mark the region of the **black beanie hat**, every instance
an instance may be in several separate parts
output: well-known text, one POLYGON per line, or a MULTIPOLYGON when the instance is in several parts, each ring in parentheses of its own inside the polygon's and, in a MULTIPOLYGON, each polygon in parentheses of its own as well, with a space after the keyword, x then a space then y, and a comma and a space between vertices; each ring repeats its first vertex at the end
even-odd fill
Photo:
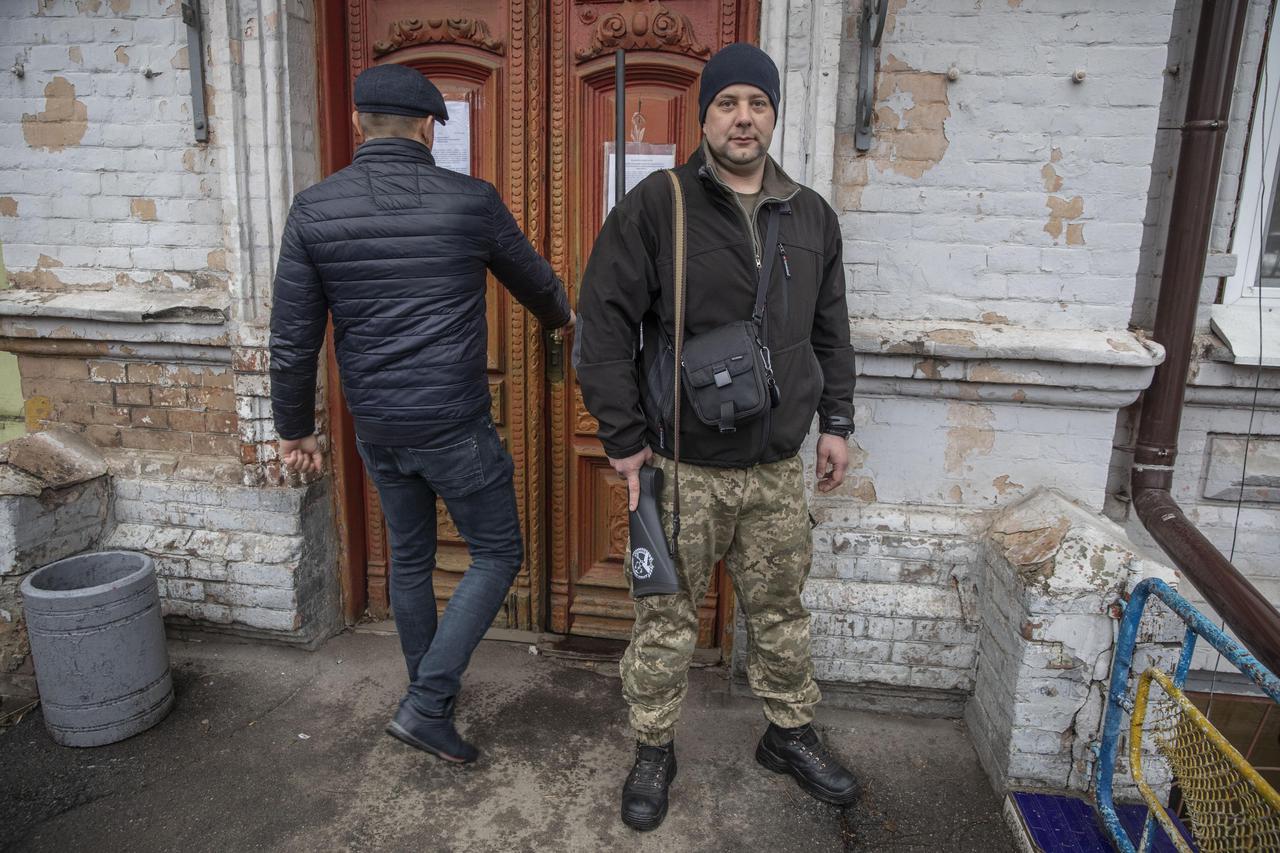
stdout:
POLYGON ((717 94, 727 87, 736 84, 746 84, 756 86, 769 97, 776 115, 780 98, 779 70, 769 55, 754 45, 739 42, 728 45, 711 57, 702 70, 699 93, 699 123, 703 123, 709 106, 717 94))

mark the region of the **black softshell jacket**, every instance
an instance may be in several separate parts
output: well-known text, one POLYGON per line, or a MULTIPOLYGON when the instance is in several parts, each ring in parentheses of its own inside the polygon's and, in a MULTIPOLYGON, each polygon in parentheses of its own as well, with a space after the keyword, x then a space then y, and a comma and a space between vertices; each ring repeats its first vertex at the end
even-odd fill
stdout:
MULTIPOLYGON (((778 407, 726 434, 697 420, 685 394, 682 403, 682 461, 718 467, 742 467, 786 459, 797 453, 818 411, 821 423, 834 416, 852 420, 855 373, 850 334, 838 216, 817 193, 790 180, 770 158, 754 218, 708 164, 703 149, 676 170, 685 194, 687 217, 686 335, 697 335, 723 324, 751 318, 757 287, 756 257, 774 253, 764 330, 782 400, 778 407), (774 246, 763 246, 768 206, 779 206, 779 237, 774 246)), ((586 269, 579 300, 574 359, 586 406, 600 424, 598 434, 609 456, 622 459, 648 446, 668 458, 674 453, 669 414, 661 418, 648 387, 661 346, 653 322, 660 321, 668 339, 674 338, 672 191, 666 173, 654 173, 637 185, 607 217, 586 269), (644 319, 648 334, 637 333, 644 319)))
POLYGON ((324 339, 327 313, 332 312, 336 353, 344 394, 360 438, 370 442, 403 445, 438 426, 480 415, 491 409, 487 375, 486 271, 490 270, 548 328, 563 326, 570 317, 564 288, 548 264, 528 243, 495 188, 489 183, 437 167, 427 146, 407 139, 382 138, 366 141, 356 152, 353 164, 296 196, 284 230, 274 287, 270 350, 273 413, 281 438, 301 438, 313 433, 317 358, 324 339))

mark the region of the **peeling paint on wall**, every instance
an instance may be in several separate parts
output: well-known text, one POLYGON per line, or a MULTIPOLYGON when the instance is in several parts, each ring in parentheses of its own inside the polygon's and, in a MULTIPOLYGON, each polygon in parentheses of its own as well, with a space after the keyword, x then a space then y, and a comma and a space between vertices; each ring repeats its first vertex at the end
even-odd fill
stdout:
POLYGON ((112 11, 117 14, 120 15, 126 14, 130 9, 132 0, 110 0, 109 4, 112 11))
MULTIPOLYGON (((1051 194, 1045 202, 1050 211, 1050 217, 1043 230, 1057 243, 1065 232, 1065 243, 1070 246, 1084 245, 1085 241, 1083 232, 1084 224, 1070 221, 1080 218, 1084 211, 1084 199, 1078 195, 1068 200, 1051 194)), ((1045 190, 1050 193, 1060 192, 1064 183, 1063 178, 1058 175, 1054 165, 1062 160, 1063 154, 1061 148, 1053 147, 1051 151, 1050 160, 1041 171, 1045 190)))
POLYGON ((78 46, 73 46, 68 49, 68 59, 73 62, 79 63, 83 63, 83 56, 81 48, 78 46))
POLYGON ((100 9, 102 4, 102 0, 76 0, 76 8, 81 15, 97 13, 100 9))
POLYGON ((185 70, 190 68, 188 49, 187 47, 182 47, 174 54, 170 61, 171 66, 175 69, 185 70))
POLYGON ((129 61, 129 57, 124 45, 120 45, 115 50, 115 59, 121 64, 127 65, 129 61))
POLYGON ((135 218, 145 221, 155 221, 157 218, 156 205, 154 199, 146 198, 132 198, 130 205, 131 215, 135 218))
POLYGON ((993 480, 993 486, 1001 496, 1012 490, 1024 488, 1023 484, 1011 481, 1009 475, 1002 475, 993 480))
POLYGON ((926 358, 919 361, 915 364, 913 372, 923 376, 928 379, 937 381, 941 379, 941 370, 948 366, 949 362, 942 359, 926 358))
POLYGON ((12 197, 5 196, 0 198, 0 215, 8 217, 16 217, 18 214, 18 203, 16 199, 12 197))
POLYGON ((926 333, 925 338, 935 343, 963 346, 976 346, 976 339, 973 331, 966 329, 959 329, 944 328, 933 330, 926 333))
POLYGON ((86 104, 75 99, 76 91, 74 85, 64 77, 56 77, 45 87, 46 109, 36 114, 23 114, 22 121, 24 139, 31 148, 43 148, 51 152, 57 152, 78 144, 83 138, 88 126, 86 104))
POLYGON ((38 258, 36 266, 32 270, 24 272, 14 271, 9 274, 14 285, 21 288, 48 290, 58 290, 63 288, 64 284, 52 270, 64 266, 59 260, 42 253, 38 258))
MULTIPOLYGON (((864 155, 842 158, 838 164, 836 178, 837 201, 842 209, 851 210, 860 208, 862 194, 871 177, 870 170, 873 165, 879 173, 893 172, 917 180, 942 160, 949 146, 944 125, 951 115, 946 73, 918 71, 892 54, 886 54, 881 61, 876 84, 876 102, 873 119, 874 139, 871 150, 864 155)), ((853 128, 840 131, 836 150, 855 152, 853 128)), ((903 3, 890 4, 890 16, 903 3)))
MULTIPOLYGON (((1076 196, 1069 200, 1054 196, 1049 196, 1045 202, 1050 211, 1050 217, 1043 230, 1054 238, 1055 242, 1062 237, 1064 230, 1064 224, 1083 215, 1084 209, 1084 201, 1082 197, 1076 196)), ((1082 230, 1076 235, 1079 242, 1074 245, 1083 243, 1082 230)), ((1074 224, 1065 229, 1069 232, 1071 228, 1083 228, 1082 224, 1074 224)), ((1068 243, 1071 244, 1071 236, 1068 232, 1068 243)))
POLYGON ((987 455, 994 448, 994 415, 989 406, 956 402, 949 405, 948 412, 947 442, 945 452, 945 469, 952 474, 962 474, 966 461, 972 454, 987 455))

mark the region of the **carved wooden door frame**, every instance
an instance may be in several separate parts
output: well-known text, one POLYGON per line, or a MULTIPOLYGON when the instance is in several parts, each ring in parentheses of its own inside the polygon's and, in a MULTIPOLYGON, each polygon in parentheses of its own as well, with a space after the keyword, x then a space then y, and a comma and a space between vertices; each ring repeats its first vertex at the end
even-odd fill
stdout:
MULTIPOLYGON (((365 0, 319 0, 317 7, 317 49, 319 64, 319 115, 322 173, 327 175, 350 164, 353 150, 349 125, 352 72, 400 49, 429 44, 458 45, 505 56, 505 96, 510 106, 504 117, 511 141, 500 191, 527 237, 545 254, 546 133, 545 108, 538 106, 544 98, 546 48, 543 15, 528 13, 535 4, 515 0, 508 4, 507 45, 492 37, 485 22, 475 19, 408 19, 393 23, 387 33, 369 33, 349 23, 365 5, 365 0)), ((544 625, 546 589, 546 453, 543 347, 536 322, 518 307, 510 312, 510 325, 505 329, 511 366, 505 409, 509 416, 508 449, 515 460, 517 503, 525 530, 525 565, 508 598, 511 627, 538 629, 544 625)), ((332 345, 327 349, 328 431, 333 448, 335 503, 343 614, 348 624, 360 620, 368 604, 369 563, 386 563, 385 536, 366 541, 366 520, 378 511, 375 493, 366 489, 363 467, 355 448, 354 428, 341 391, 332 345)))
MULTIPOLYGON (((500 189, 525 233, 573 289, 582 259, 565 218, 570 197, 569 158, 580 155, 565 123, 570 112, 570 75, 575 65, 605 63, 615 45, 637 50, 671 51, 700 59, 733 40, 758 40, 761 5, 753 0, 714 0, 720 25, 694 46, 679 25, 636 27, 639 13, 649 25, 665 15, 663 4, 654 0, 553 0, 550 4, 514 0, 509 5, 507 50, 512 148, 506 161, 507 174, 500 189), (566 34, 571 16, 594 27, 602 36, 573 55, 566 34), (619 26, 603 26, 609 18, 624 18, 619 26)), ((517 500, 525 530, 526 569, 517 580, 510 600, 513 628, 552 630, 550 561, 566 566, 574 548, 552 516, 574 503, 565 475, 567 446, 550 440, 552 421, 564 425, 578 410, 571 382, 548 383, 540 330, 521 308, 511 312, 510 336, 513 380, 506 407, 510 420, 510 450, 515 461, 517 500)), ((348 25, 351 10, 363 9, 369 0, 317 0, 318 114, 322 173, 327 175, 349 164, 353 153, 350 126, 352 68, 406 46, 447 42, 493 51, 488 29, 471 19, 407 19, 392 25, 388 32, 372 34, 348 25)), ((333 450, 335 511, 344 619, 356 623, 366 611, 370 560, 386 560, 385 542, 365 540, 368 514, 377 511, 375 494, 366 490, 363 466, 356 451, 354 427, 342 395, 332 346, 326 347, 328 432, 333 450)), ((717 602, 720 646, 727 654, 732 626, 732 594, 728 584, 717 602)))

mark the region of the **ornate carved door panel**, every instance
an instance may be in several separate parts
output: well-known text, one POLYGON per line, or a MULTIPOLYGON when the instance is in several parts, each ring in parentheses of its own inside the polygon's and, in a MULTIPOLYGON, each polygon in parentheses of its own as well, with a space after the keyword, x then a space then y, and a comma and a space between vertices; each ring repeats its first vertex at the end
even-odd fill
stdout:
MULTIPOLYGON (((321 108, 329 172, 349 163, 352 143, 346 126, 352 79, 370 65, 394 61, 423 70, 452 102, 466 101, 469 113, 472 174, 495 183, 533 244, 548 257, 571 291, 571 300, 604 214, 604 143, 614 139, 613 51, 627 50, 627 115, 642 117, 644 143, 675 144, 677 161, 683 161, 697 145, 697 81, 702 65, 717 48, 737 40, 756 40, 759 16, 758 0, 553 0, 549 4, 503 0, 328 0, 320 23, 326 99, 321 108)), ((494 394, 494 416, 516 462, 516 490, 525 535, 526 561, 498 625, 604 637, 628 636, 632 611, 621 566, 626 539, 625 489, 609 469, 565 355, 553 348, 550 365, 544 364, 545 340, 505 289, 489 282, 489 375, 494 394)), ((389 553, 377 494, 363 476, 350 446, 337 453, 342 524, 363 529, 343 534, 349 562, 343 589, 357 603, 364 591, 373 615, 386 615, 389 553)), ((465 549, 441 506, 438 602, 444 605, 467 561, 465 549)), ((727 584, 719 575, 700 610, 699 646, 717 646, 732 603, 727 584)), ((336 441, 350 433, 339 393, 331 409, 336 441)))
MULTIPOLYGON (((439 87, 450 107, 451 119, 446 130, 452 134, 469 127, 470 174, 495 184, 535 247, 545 242, 544 175, 545 58, 542 17, 528 14, 526 3, 497 0, 466 2, 421 2, 417 0, 351 0, 345 7, 349 80, 371 65, 396 62, 421 70, 439 87)), ((526 546, 526 561, 504 609, 494 624, 528 628, 539 627, 545 594, 544 475, 543 381, 540 342, 524 311, 491 276, 488 288, 488 375, 493 398, 493 417, 515 462, 515 481, 526 546)), ((367 479, 363 482, 368 609, 375 617, 387 614, 389 553, 385 528, 375 489, 367 479)), ((437 504, 439 544, 435 588, 439 607, 443 607, 469 561, 466 549, 441 500, 437 504)))
MULTIPOLYGON (((598 2, 559 0, 551 5, 550 44, 550 258, 571 289, 576 287, 604 215, 605 143, 613 140, 615 121, 614 50, 626 49, 626 127, 642 129, 642 143, 675 144, 677 162, 683 162, 698 145, 697 84, 701 68, 714 51, 733 41, 757 39, 758 3, 741 0, 665 2, 598 2)), ((595 436, 596 424, 585 409, 570 365, 565 366, 566 381, 550 384, 551 480, 551 631, 618 638, 629 636, 633 610, 622 569, 627 536, 626 485, 615 477, 595 436)), ((717 646, 721 610, 729 610, 729 586, 719 572, 700 608, 699 646, 717 646)))

